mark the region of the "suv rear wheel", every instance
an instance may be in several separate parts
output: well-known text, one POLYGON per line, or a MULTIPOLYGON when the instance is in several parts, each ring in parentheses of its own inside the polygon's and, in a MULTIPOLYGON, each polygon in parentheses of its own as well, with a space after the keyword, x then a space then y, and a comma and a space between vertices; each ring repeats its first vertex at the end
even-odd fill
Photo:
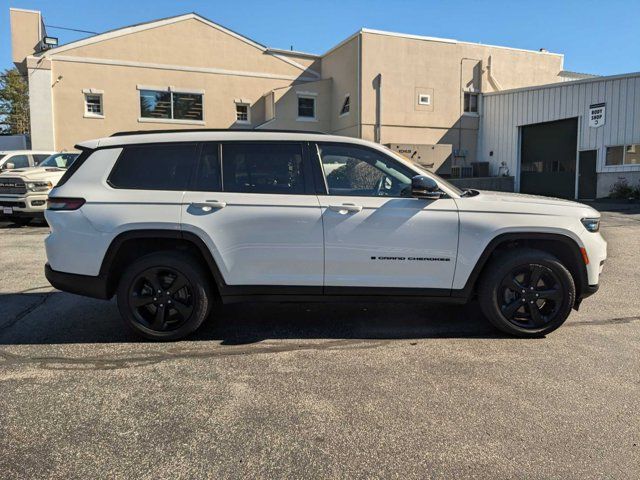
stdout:
POLYGON ((555 256, 543 251, 525 248, 518 248, 505 253, 494 259, 481 279, 479 290, 479 300, 482 311, 492 324, 502 331, 512 335, 523 337, 538 337, 549 333, 562 325, 570 313, 575 301, 576 291, 573 279, 569 271, 555 256))
POLYGON ((207 275, 191 256, 182 252, 168 251, 149 254, 139 259, 126 269, 119 283, 117 291, 117 301, 119 310, 127 326, 136 333, 146 338, 156 340, 176 340, 182 338, 195 331, 209 314, 212 301, 211 286, 207 275))

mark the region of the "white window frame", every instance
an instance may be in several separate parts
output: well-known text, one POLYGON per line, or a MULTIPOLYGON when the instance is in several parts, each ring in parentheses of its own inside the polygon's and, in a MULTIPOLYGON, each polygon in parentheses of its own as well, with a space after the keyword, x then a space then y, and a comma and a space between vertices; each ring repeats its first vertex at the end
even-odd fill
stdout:
POLYGON ((420 105, 427 106, 431 106, 431 95, 426 93, 419 93, 418 96, 418 104, 420 105), (424 99, 426 96, 426 102, 424 99))
POLYGON ((636 163, 626 163, 627 152, 627 148, 633 145, 640 145, 640 141, 639 143, 621 144, 609 145, 605 145, 604 150, 603 159, 604 167, 607 169, 616 170, 623 169, 627 170, 628 169, 633 170, 640 169, 640 164, 636 163), (614 148, 617 147, 622 147, 622 163, 618 165, 610 165, 606 163, 607 155, 607 150, 610 148, 614 148))
POLYGON ((349 115, 351 111, 350 94, 348 93, 344 96, 343 100, 342 105, 341 103, 339 114, 339 118, 344 117, 349 115), (349 109, 348 111, 343 113, 342 111, 347 100, 348 98, 349 102, 349 109))
MULTIPOLYGON (((140 103, 140 94, 138 94, 138 107, 139 115, 138 122, 143 123, 181 124, 194 125, 206 125, 205 108, 205 91, 201 89, 186 88, 171 86, 165 86, 141 85, 139 84, 135 86, 138 91, 145 90, 157 91, 161 92, 180 93, 200 95, 202 96, 202 120, 194 120, 167 118, 154 118, 142 117, 142 113, 140 103)), ((173 117, 173 95, 171 95, 171 117, 173 117)))
POLYGON ((241 101, 234 101, 236 109, 235 110, 236 118, 235 123, 237 124, 241 124, 246 125, 251 124, 251 113, 250 104, 249 102, 241 101), (243 106, 247 107, 247 118, 246 120, 242 120, 238 119, 238 106, 243 106))
POLYGON ((101 119, 105 119, 104 112, 104 91, 91 88, 92 89, 82 89, 83 95, 84 111, 83 118, 101 119), (100 114, 88 111, 87 95, 96 96, 100 98, 100 114))
POLYGON ((297 94, 296 107, 297 121, 306 122, 318 122, 317 115, 317 98, 318 94, 314 92, 296 92, 297 94), (313 117, 301 117, 298 115, 299 111, 299 99, 302 98, 309 99, 313 99, 313 117))
POLYGON ((463 104, 462 106, 463 108, 463 115, 472 116, 478 116, 480 115, 481 103, 481 97, 479 92, 473 91, 463 91, 463 96, 462 100, 463 104), (474 95, 475 95, 477 100, 476 101, 477 110, 476 112, 468 111, 464 111, 464 95, 467 95, 465 94, 474 95))

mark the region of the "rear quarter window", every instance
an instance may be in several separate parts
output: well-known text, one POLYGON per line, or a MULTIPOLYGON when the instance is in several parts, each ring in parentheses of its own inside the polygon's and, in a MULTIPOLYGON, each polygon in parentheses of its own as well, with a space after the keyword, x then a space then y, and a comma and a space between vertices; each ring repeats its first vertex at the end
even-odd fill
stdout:
POLYGON ((194 143, 188 144, 138 145, 125 146, 110 175, 108 181, 112 187, 122 189, 155 190, 169 190, 178 191, 187 189, 190 177, 197 159, 198 145, 194 143))

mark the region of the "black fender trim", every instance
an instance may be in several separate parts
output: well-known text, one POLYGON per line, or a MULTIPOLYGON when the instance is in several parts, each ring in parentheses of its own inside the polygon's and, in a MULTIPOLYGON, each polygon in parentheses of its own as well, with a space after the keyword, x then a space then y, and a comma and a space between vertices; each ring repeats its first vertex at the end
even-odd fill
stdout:
POLYGON ((99 299, 107 300, 112 297, 107 290, 107 280, 102 276, 90 276, 56 271, 52 269, 48 262, 45 265, 45 276, 51 285, 55 288, 62 291, 99 299))
POLYGON ((541 240, 559 241, 568 246, 574 257, 575 264, 578 268, 577 286, 579 293, 578 298, 581 300, 593 292, 588 283, 587 271, 583 261, 579 245, 570 237, 562 234, 531 232, 516 232, 502 234, 492 239, 486 247, 476 263, 463 288, 458 290, 452 290, 452 296, 470 299, 473 295, 476 283, 488 261, 500 244, 522 241, 541 240))

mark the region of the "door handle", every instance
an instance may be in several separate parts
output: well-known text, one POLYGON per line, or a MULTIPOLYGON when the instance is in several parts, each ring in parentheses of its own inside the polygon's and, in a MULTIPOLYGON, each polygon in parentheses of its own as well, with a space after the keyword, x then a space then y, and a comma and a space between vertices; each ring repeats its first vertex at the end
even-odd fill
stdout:
POLYGON ((220 209, 226 207, 226 202, 215 200, 207 200, 204 202, 195 202, 191 203, 191 206, 198 208, 204 211, 210 211, 214 209, 220 209))
POLYGON ((353 204, 354 203, 343 203, 345 204, 337 205, 329 205, 329 209, 333 211, 335 211, 342 214, 345 214, 349 212, 360 212, 363 208, 362 206, 353 204))

